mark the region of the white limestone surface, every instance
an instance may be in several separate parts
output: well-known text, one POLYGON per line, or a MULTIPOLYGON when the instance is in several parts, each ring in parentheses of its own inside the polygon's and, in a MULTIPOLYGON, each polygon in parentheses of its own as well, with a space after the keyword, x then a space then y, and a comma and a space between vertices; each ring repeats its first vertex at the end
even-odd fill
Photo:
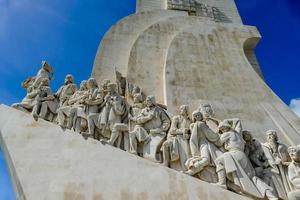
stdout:
MULTIPOLYGON (((159 103, 167 105, 169 114, 174 115, 181 104, 189 105, 192 111, 198 108, 201 103, 210 103, 214 109, 218 119, 235 118, 240 118, 245 129, 252 131, 253 135, 261 142, 265 141, 265 132, 270 129, 277 129, 281 142, 291 145, 300 143, 300 120, 272 91, 261 78, 259 67, 255 57, 254 50, 261 36, 255 27, 238 24, 222 23, 217 23, 210 21, 206 18, 187 16, 169 16, 146 26, 137 33, 128 46, 126 42, 126 48, 130 48, 126 53, 127 58, 109 60, 100 56, 96 56, 97 64, 104 60, 112 64, 94 66, 94 72, 109 71, 112 75, 115 68, 106 66, 112 66, 117 62, 127 61, 122 68, 122 73, 131 83, 139 85, 147 95, 155 95, 159 103)), ((121 26, 117 25, 113 27, 114 32, 106 34, 106 38, 112 37, 117 38, 119 33, 123 38, 122 27, 126 26, 130 27, 136 21, 128 19, 121 26)), ((118 45, 123 46, 122 41, 120 44, 114 43, 109 52, 105 48, 99 47, 98 55, 108 55, 112 58, 118 58, 118 45)), ((94 77, 100 82, 107 73, 93 73, 94 77)), ((106 78, 114 80, 114 76, 106 76, 106 78)), ((149 17, 151 12, 146 12, 149 17)))
POLYGON ((143 159, 109 146, 104 146, 98 142, 91 140, 85 140, 79 135, 71 131, 63 131, 56 125, 41 120, 37 122, 33 119, 31 115, 23 113, 7 106, 0 105, 0 114, 1 147, 4 149, 18 194, 18 199, 35 200, 201 200, 214 200, 218 199, 231 200, 241 200, 249 198, 241 196, 162 166, 143 159))

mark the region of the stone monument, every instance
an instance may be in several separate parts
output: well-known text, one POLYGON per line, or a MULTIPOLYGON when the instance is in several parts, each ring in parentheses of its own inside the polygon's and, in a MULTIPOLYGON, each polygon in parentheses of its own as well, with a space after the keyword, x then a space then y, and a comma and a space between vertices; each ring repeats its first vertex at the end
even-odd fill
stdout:
POLYGON ((271 90, 264 81, 254 50, 261 37, 257 29, 243 24, 233 0, 137 0, 136 13, 121 20, 106 33, 98 49, 91 78, 81 82, 79 89, 73 82, 74 78, 71 74, 66 76, 62 86, 56 93, 52 93, 50 86, 53 74, 50 66, 46 61, 42 62, 41 70, 36 75, 25 80, 22 85, 28 93, 21 103, 14 103, 11 107, 0 105, 0 143, 7 162, 15 191, 18 200, 170 200, 261 199, 299 199, 299 168, 300 120, 271 90))

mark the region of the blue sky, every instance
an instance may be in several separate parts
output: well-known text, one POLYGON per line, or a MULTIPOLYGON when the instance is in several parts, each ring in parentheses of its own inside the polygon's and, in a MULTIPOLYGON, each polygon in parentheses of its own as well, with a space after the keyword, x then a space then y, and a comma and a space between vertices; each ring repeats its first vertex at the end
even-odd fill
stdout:
MULTIPOLYGON (((83 79, 87 79, 90 75, 96 51, 102 37, 109 28, 121 18, 135 12, 135 0, 31 0, 0 0, 0 102, 9 105, 14 102, 19 102, 26 93, 20 86, 21 81, 27 77, 35 74, 39 68, 41 60, 48 60, 56 72, 52 87, 54 91, 62 84, 64 76, 68 73, 74 74, 77 84, 83 79)), ((286 104, 290 104, 291 108, 300 113, 300 83, 299 79, 300 69, 299 51, 300 33, 300 0, 236 0, 242 17, 245 24, 257 26, 263 37, 256 50, 259 61, 267 83, 283 100, 286 104)), ((3 156, 0 152, 0 200, 14 200, 9 184, 9 180, 4 163, 3 156)))

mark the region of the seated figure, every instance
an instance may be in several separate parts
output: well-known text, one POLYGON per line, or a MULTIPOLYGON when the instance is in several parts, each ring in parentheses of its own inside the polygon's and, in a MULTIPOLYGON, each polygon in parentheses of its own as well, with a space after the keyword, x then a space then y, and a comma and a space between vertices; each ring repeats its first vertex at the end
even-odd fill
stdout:
POLYGON ((35 100, 38 94, 38 90, 36 88, 35 90, 33 86, 29 86, 26 88, 27 92, 26 96, 23 98, 22 102, 18 103, 16 103, 12 104, 12 107, 19 110, 27 113, 31 113, 35 104, 35 100))
POLYGON ((167 140, 163 143, 162 147, 163 155, 163 162, 165 166, 181 171, 186 169, 185 164, 186 161, 190 156, 189 140, 190 136, 190 129, 191 119, 190 121, 188 106, 184 105, 182 105, 179 110, 180 114, 176 116, 172 119, 171 127, 168 133, 167 140))
POLYGON ((300 145, 291 147, 288 149, 290 157, 291 157, 292 161, 289 165, 288 168, 288 178, 292 187, 292 192, 291 190, 288 194, 288 199, 291 200, 299 200, 300 198, 300 145))
MULTIPOLYGON (((241 124, 237 118, 233 120, 225 120, 220 123, 219 126, 221 137, 220 136, 221 141, 225 148, 226 152, 224 153, 216 159, 216 169, 218 177, 218 181, 217 185, 226 188, 228 187, 233 190, 237 192, 242 193, 258 198, 278 199, 273 188, 269 186, 257 177, 254 169, 250 161, 244 152, 245 146, 245 142, 242 136, 241 131, 239 132, 233 129, 233 124, 241 124)), ((236 130, 242 130, 241 126, 236 130)))
POLYGON ((170 118, 166 113, 161 107, 157 106, 156 101, 154 96, 148 96, 146 99, 146 107, 142 110, 140 114, 131 118, 131 122, 132 121, 137 124, 132 132, 130 132, 130 152, 134 154, 138 154, 138 144, 142 144, 143 148, 143 152, 142 155, 143 157, 156 162, 161 162, 162 160, 160 153, 160 149, 163 142, 166 136, 166 133, 169 129, 171 122, 170 118))
POLYGON ((45 82, 46 78, 48 81, 48 86, 49 84, 49 83, 52 78, 49 74, 52 72, 52 69, 45 60, 44 62, 43 60, 41 69, 38 72, 36 76, 27 78, 26 80, 22 82, 22 86, 25 90, 26 88, 27 93, 26 97, 23 99, 21 103, 16 103, 12 105, 12 107, 22 111, 25 112, 29 112, 31 113, 33 108, 36 103, 36 99, 40 92, 39 88, 42 82, 46 83, 45 82))
POLYGON ((188 170, 184 173, 194 176, 196 176, 202 180, 212 183, 217 183, 217 178, 215 170, 215 164, 214 162, 218 156, 222 155, 222 151, 217 146, 221 146, 219 134, 212 131, 208 126, 204 120, 203 116, 201 112, 197 110, 193 114, 193 118, 194 122, 191 126, 191 132, 190 145, 192 157, 187 160, 186 165, 188 170))

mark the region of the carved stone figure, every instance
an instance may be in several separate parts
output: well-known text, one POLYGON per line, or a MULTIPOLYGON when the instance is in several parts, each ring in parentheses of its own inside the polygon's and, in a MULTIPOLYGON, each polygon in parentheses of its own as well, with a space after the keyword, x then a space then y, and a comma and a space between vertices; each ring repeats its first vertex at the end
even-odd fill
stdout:
POLYGON ((43 102, 42 104, 41 113, 42 118, 45 119, 48 117, 46 116, 50 114, 52 115, 56 115, 57 113, 57 109, 61 107, 66 106, 68 102, 68 100, 77 90, 77 88, 75 84, 73 84, 73 76, 71 75, 67 75, 65 78, 64 84, 63 86, 59 88, 59 90, 53 95, 55 98, 51 100, 43 102))
POLYGON ((59 124, 61 127, 70 129, 73 128, 76 132, 80 132, 81 128, 79 118, 85 116, 84 109, 84 102, 88 95, 87 92, 87 80, 86 82, 85 80, 81 82, 79 90, 78 90, 70 97, 68 101, 68 105, 59 108, 57 112, 58 114, 58 120, 59 124), (66 122, 64 121, 67 121, 67 125, 65 127, 66 122))
POLYGON ((222 151, 216 146, 221 146, 220 138, 219 134, 212 131, 208 126, 204 120, 202 113, 198 110, 193 113, 193 118, 194 122, 191 126, 191 132, 190 145, 192 157, 186 161, 186 166, 188 170, 184 173, 194 176, 195 175, 202 180, 212 183, 216 183, 217 179, 215 167, 215 163, 214 162, 218 156, 222 155, 222 151))
POLYGON ((72 126, 74 126, 77 132, 81 133, 85 131, 88 127, 88 116, 91 116, 96 115, 95 119, 97 120, 101 107, 102 102, 103 104, 104 98, 104 93, 98 86, 97 82, 94 78, 90 78, 87 82, 86 87, 87 87, 87 91, 85 93, 84 97, 85 97, 82 101, 81 106, 74 106, 72 107, 70 116, 75 120, 72 121, 76 123, 72 126))
POLYGON ((215 132, 219 131, 218 130, 218 126, 220 122, 221 121, 215 118, 214 117, 214 112, 212 106, 209 104, 201 104, 199 108, 197 109, 202 113, 204 120, 209 127, 211 129, 215 132))
POLYGON ((142 156, 153 161, 157 162, 161 162, 162 159, 159 153, 162 144, 166 136, 166 133, 170 127, 171 121, 167 114, 161 107, 157 106, 156 101, 154 96, 148 96, 146 99, 146 108, 143 109, 140 114, 131 118, 131 121, 137 124, 132 132, 130 132, 130 152, 134 154, 138 154, 138 144, 141 144, 143 148, 143 154, 142 156))
POLYGON ((32 85, 34 88, 40 87, 39 86, 42 80, 47 79, 49 80, 49 82, 52 80, 53 76, 52 71, 53 71, 51 66, 45 61, 42 61, 41 65, 41 69, 39 70, 37 74, 34 78, 34 81, 32 85))
POLYGON ((104 143, 115 146, 119 148, 122 148, 123 150, 128 151, 130 150, 129 137, 129 131, 132 131, 135 125, 135 123, 131 121, 131 117, 139 115, 144 107, 143 102, 143 97, 142 93, 135 93, 133 96, 133 105, 128 107, 128 118, 124 119, 122 123, 117 123, 114 125, 110 139, 107 141, 101 141, 104 143), (123 140, 123 146, 121 147, 121 143, 123 140))
POLYGON ((245 144, 241 132, 235 130, 242 130, 241 121, 237 120, 225 120, 220 123, 219 126, 221 137, 220 136, 221 141, 224 145, 225 150, 227 151, 216 159, 216 163, 218 178, 218 185, 224 188, 228 187, 237 192, 241 192, 255 197, 262 198, 267 197, 270 199, 278 199, 274 193, 274 189, 269 186, 256 176, 254 168, 252 166, 250 161, 244 152, 245 144), (232 124, 239 124, 238 128, 234 130, 232 124))
POLYGON ((277 132, 273 130, 270 130, 266 132, 267 142, 263 144, 262 143, 262 148, 267 159, 268 165, 267 169, 269 170, 271 177, 267 182, 269 184, 275 188, 277 193, 280 198, 285 199, 287 198, 287 194, 290 190, 287 177, 287 163, 290 162, 290 158, 288 153, 287 148, 284 144, 279 143, 278 140, 277 132))
POLYGON ((38 94, 38 90, 34 89, 34 87, 33 86, 29 86, 25 89, 27 90, 27 94, 26 95, 23 99, 21 103, 16 103, 12 104, 12 107, 16 109, 20 110, 24 112, 32 112, 32 110, 34 106, 35 102, 35 98, 36 98, 38 94))
POLYGON ((191 120, 189 116, 189 109, 187 105, 182 105, 179 110, 180 114, 176 116, 172 119, 171 127, 168 133, 167 140, 163 143, 162 147, 163 155, 163 162, 165 166, 173 168, 179 170, 186 170, 185 163, 186 161, 190 156, 189 140, 190 136, 190 129, 191 120))
POLYGON ((47 78, 40 80, 40 83, 36 90, 37 90, 38 93, 35 99, 34 108, 33 106, 32 114, 35 120, 37 120, 40 115, 42 106, 42 103, 45 101, 54 99, 53 98, 51 89, 49 86, 49 79, 47 78))
POLYGON ((291 147, 288 149, 290 157, 291 157, 292 161, 289 165, 288 168, 288 178, 290 182, 292 190, 292 191, 288 193, 288 199, 291 200, 299 200, 300 198, 300 145, 292 147, 291 147))
POLYGON ((123 118, 126 113, 126 104, 124 98, 120 96, 117 92, 117 85, 110 82, 107 86, 108 94, 105 96, 103 104, 104 106, 99 117, 99 119, 98 124, 94 123, 92 123, 92 119, 88 120, 90 121, 89 126, 89 132, 90 136, 95 134, 95 129, 96 127, 100 128, 101 137, 104 138, 108 139, 111 137, 111 133, 113 128, 116 123, 122 123, 123 118))
POLYGON ((250 131, 248 130, 243 130, 242 133, 243 138, 245 142, 245 149, 244 151, 245 153, 248 157, 256 171, 256 173, 260 173, 263 169, 264 167, 268 166, 268 163, 266 158, 262 149, 261 143, 255 139, 253 137, 250 131))

